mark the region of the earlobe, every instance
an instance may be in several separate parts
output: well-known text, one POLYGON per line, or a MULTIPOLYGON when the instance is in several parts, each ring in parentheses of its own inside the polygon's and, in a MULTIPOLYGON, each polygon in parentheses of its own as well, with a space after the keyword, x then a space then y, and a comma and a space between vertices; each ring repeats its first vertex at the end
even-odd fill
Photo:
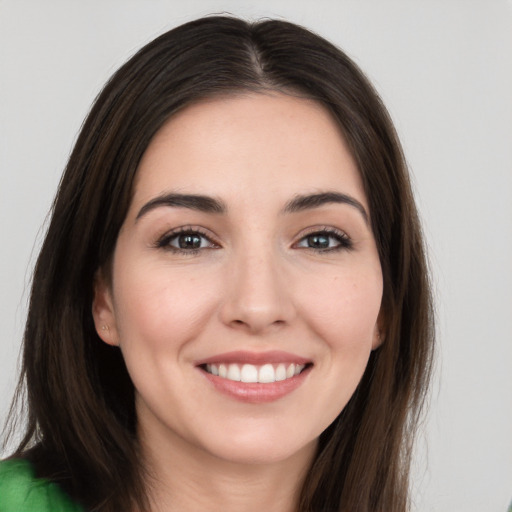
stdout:
POLYGON ((375 326, 374 331, 372 343, 372 350, 375 350, 381 346, 385 341, 386 337, 385 332, 386 334, 385 321, 384 323, 382 312, 381 312, 375 326))
POLYGON ((377 328, 375 334, 374 332, 374 336, 372 344, 372 350, 375 350, 380 347, 385 340, 379 329, 377 328))
POLYGON ((95 275, 94 284, 94 295, 92 305, 92 313, 95 325, 96 331, 99 337, 106 343, 113 346, 118 346, 118 338, 116 324, 115 314, 112 297, 111 288, 104 277, 103 273, 100 269, 95 275))

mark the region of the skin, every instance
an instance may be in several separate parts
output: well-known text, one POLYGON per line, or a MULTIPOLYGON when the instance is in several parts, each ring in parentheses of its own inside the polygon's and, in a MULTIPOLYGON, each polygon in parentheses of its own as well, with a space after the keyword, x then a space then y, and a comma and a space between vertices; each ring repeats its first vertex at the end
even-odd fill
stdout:
POLYGON ((132 202, 115 248, 111 283, 99 276, 96 283, 93 313, 98 333, 107 344, 119 345, 136 389, 139 435, 145 460, 151 472, 150 494, 155 510, 294 510, 302 481, 314 455, 319 434, 336 418, 351 397, 365 369, 371 351, 380 344, 379 317, 382 295, 382 274, 375 241, 366 216, 353 204, 330 202, 293 212, 283 210, 296 196, 332 192, 349 195, 370 215, 359 172, 335 121, 323 107, 312 101, 281 94, 248 94, 205 101, 185 109, 168 121, 151 142, 140 163, 132 202), (219 392, 196 365, 197 361, 235 350, 257 353, 279 349, 308 359, 312 365, 300 386, 282 398, 265 403, 248 403, 219 392), (223 201, 225 213, 204 212, 192 208, 161 205, 141 211, 151 201, 166 193, 201 194, 223 201), (169 234, 182 227, 199 232, 201 249, 176 251, 180 239, 169 234), (327 247, 316 248, 310 235, 327 229, 327 247), (350 247, 340 244, 338 235, 349 241, 350 247))

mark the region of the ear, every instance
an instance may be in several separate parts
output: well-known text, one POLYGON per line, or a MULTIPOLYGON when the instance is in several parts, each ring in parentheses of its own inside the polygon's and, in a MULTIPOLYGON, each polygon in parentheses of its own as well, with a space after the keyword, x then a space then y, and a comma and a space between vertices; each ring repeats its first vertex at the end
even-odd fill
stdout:
POLYGON ((372 343, 372 351, 378 348, 385 342, 386 324, 382 310, 381 310, 378 317, 377 321, 375 325, 372 343))
POLYGON ((112 295, 111 287, 104 275, 103 271, 97 270, 94 281, 94 293, 92 305, 92 313, 95 325, 96 331, 99 337, 106 343, 113 346, 119 346, 118 342, 119 338, 116 323, 115 310, 112 295))

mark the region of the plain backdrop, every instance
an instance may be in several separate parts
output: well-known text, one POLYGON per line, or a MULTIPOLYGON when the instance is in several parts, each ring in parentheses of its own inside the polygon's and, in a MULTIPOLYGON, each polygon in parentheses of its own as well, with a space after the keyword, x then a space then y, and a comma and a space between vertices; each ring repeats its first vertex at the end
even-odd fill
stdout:
POLYGON ((380 92, 397 126, 409 162, 430 251, 437 300, 439 352, 429 414, 421 432, 413 473, 415 511, 424 512, 504 512, 512 496, 512 1, 500 0, 337 0, 181 1, 161 0, 0 0, 0 419, 4 419, 14 385, 32 267, 44 230, 44 222, 63 168, 82 121, 98 91, 112 72, 141 46, 169 28, 204 14, 226 12, 252 19, 264 17, 285 18, 311 28, 340 46, 363 68, 380 92))

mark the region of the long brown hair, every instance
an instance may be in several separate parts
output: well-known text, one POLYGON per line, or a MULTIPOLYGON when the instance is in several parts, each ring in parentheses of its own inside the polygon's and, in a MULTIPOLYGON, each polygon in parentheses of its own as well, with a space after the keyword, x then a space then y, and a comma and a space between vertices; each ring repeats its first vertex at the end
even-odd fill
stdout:
POLYGON ((115 73, 97 99, 82 128, 71 155, 54 202, 49 226, 34 272, 26 330, 19 393, 26 386, 28 418, 24 437, 13 456, 31 459, 39 475, 56 481, 88 509, 109 512, 147 507, 136 434, 134 391, 119 350, 102 342, 95 331, 91 313, 94 276, 98 269, 107 268, 131 200, 138 164, 152 137, 172 114, 201 99, 245 91, 271 90, 302 95, 322 103, 337 120, 357 163, 367 195, 384 278, 383 310, 385 321, 385 342, 372 354, 363 377, 352 399, 331 426, 321 435, 318 453, 302 488, 299 511, 402 512, 407 509, 409 464, 414 431, 421 411, 431 370, 434 335, 431 297, 422 237, 404 158, 393 125, 379 97, 357 66, 340 50, 306 29, 283 21, 267 20, 255 23, 224 16, 199 19, 169 31, 143 48, 115 73))

